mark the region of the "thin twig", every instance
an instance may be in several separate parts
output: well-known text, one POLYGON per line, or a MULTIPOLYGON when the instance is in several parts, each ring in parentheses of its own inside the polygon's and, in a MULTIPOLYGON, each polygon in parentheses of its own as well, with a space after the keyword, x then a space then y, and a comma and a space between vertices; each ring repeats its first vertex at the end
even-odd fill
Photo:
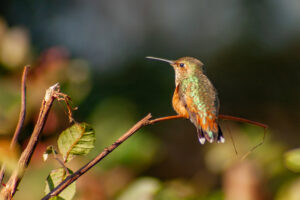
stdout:
POLYGON ((226 128, 229 134, 231 141, 233 145, 233 147, 235 151, 236 156, 238 156, 238 152, 236 147, 235 142, 233 138, 233 136, 229 128, 227 123, 224 124, 226 124, 226 128))
POLYGON ((258 144, 252 147, 246 154, 242 156, 241 160, 243 160, 247 158, 250 153, 251 153, 257 148, 264 144, 265 139, 267 131, 267 128, 264 128, 264 134, 261 142, 258 144))
MULTIPOLYGON (((247 153, 242 156, 241 160, 243 160, 251 153, 257 148, 263 144, 265 140, 266 134, 267 128, 268 130, 268 125, 254 121, 239 117, 238 117, 227 115, 220 114, 219 117, 221 119, 223 119, 235 121, 246 123, 248 123, 257 126, 261 127, 265 130, 264 131, 263 137, 261 142, 250 149, 247 153)), ((235 149, 235 150, 237 154, 236 147, 235 149)), ((234 146, 235 148, 235 144, 233 142, 234 146)), ((232 139, 232 136, 231 137, 232 139)))
POLYGON ((67 113, 66 113, 69 119, 70 124, 71 123, 76 121, 74 120, 73 116, 73 112, 72 111, 79 109, 76 107, 73 108, 70 104, 71 100, 72 101, 71 99, 72 98, 67 95, 63 93, 58 93, 57 98, 58 101, 64 101, 66 103, 67 109, 67 113))
POLYGON ((70 173, 68 169, 62 160, 58 157, 56 152, 54 150, 53 152, 53 156, 55 160, 57 160, 59 164, 63 167, 67 175, 70 175, 70 173))
POLYGON ((22 153, 18 162, 18 166, 9 179, 9 180, 5 187, 2 189, 1 194, 3 195, 4 199, 11 199, 15 193, 18 185, 24 174, 24 171, 27 167, 29 163, 36 146, 38 142, 38 139, 42 131, 47 119, 48 114, 55 98, 57 97, 57 93, 59 93, 59 85, 58 83, 52 86, 47 90, 41 106, 39 116, 32 134, 30 138, 29 142, 25 149, 22 153))
POLYGON ((50 145, 50 147, 49 145, 43 155, 43 157, 43 158, 45 162, 47 160, 49 155, 53 155, 53 157, 64 169, 67 175, 69 175, 70 174, 68 169, 62 160, 57 156, 58 154, 54 146, 52 145, 50 145), (45 156, 46 154, 46 157, 44 157, 45 156), (49 152, 50 151, 52 152, 49 152))
MULTIPOLYGON (((12 150, 15 146, 17 142, 18 138, 24 123, 26 112, 26 82, 28 71, 30 68, 30 66, 25 66, 23 71, 21 83, 21 106, 18 123, 15 130, 13 137, 10 144, 10 149, 12 150)), ((3 164, 1 168, 0 175, 0 184, 1 186, 5 173, 5 164, 3 164)))
MULTIPOLYGON (((263 128, 266 129, 268 128, 268 125, 258 122, 243 118, 239 117, 237 117, 229 115, 219 114, 218 117, 220 119, 222 119, 234 121, 246 123, 258 126, 263 128)), ((160 121, 169 120, 173 119, 184 118, 183 116, 179 115, 173 115, 175 116, 171 116, 163 117, 152 120, 149 121, 149 124, 152 124, 160 121)))
POLYGON ((239 117, 232 116, 228 115, 220 114, 219 113, 218 118, 223 119, 235 121, 247 123, 261 127, 263 127, 265 129, 269 128, 268 127, 268 125, 264 124, 254 121, 239 117))
POLYGON ((30 66, 25 66, 24 69, 22 78, 21 99, 21 109, 19 117, 19 120, 10 145, 11 150, 16 145, 18 138, 19 135, 21 130, 24 123, 26 112, 26 80, 28 71, 30 68, 30 66))
POLYGON ((184 117, 180 115, 175 115, 173 116, 168 116, 155 119, 151 120, 148 121, 148 124, 152 124, 162 121, 175 119, 182 118, 184 117))

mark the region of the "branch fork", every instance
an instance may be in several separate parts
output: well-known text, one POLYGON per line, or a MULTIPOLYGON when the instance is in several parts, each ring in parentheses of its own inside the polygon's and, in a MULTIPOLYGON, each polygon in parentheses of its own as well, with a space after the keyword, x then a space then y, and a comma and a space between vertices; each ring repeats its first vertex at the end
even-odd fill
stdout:
MULTIPOLYGON (((15 193, 19 184, 19 183, 23 176, 25 170, 28 166, 36 146, 37 145, 40 134, 41 134, 45 124, 50 110, 55 99, 59 99, 59 98, 62 93, 60 93, 60 87, 59 83, 57 83, 47 89, 41 106, 39 116, 31 136, 29 141, 25 149, 22 153, 18 162, 18 166, 17 167, 13 172, 4 188, 1 190, 1 194, 4 199, 11 199, 15 193)), ((25 107, 26 106, 24 102, 24 109, 25 107)))

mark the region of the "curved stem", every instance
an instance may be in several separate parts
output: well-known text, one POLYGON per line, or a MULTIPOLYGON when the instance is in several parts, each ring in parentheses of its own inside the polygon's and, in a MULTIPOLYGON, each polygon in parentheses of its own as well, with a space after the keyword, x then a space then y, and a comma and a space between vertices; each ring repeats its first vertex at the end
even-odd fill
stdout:
MULTIPOLYGON (((28 71, 30 68, 30 66, 25 66, 23 71, 21 83, 21 106, 18 123, 16 128, 12 139, 10 145, 10 149, 13 149, 17 143, 18 137, 20 133, 23 126, 25 120, 26 110, 26 82, 28 71)), ((0 183, 1 185, 5 174, 5 164, 2 164, 0 172, 0 183)))
POLYGON ((232 116, 228 115, 220 114, 217 116, 221 119, 231 120, 234 121, 246 123, 258 126, 263 128, 266 129, 268 128, 268 125, 254 121, 239 117, 232 116))
POLYGON ((170 120, 174 119, 183 118, 183 116, 179 115, 176 115, 172 116, 168 116, 155 119, 149 121, 148 124, 153 124, 161 121, 170 120))
POLYGON ((10 145, 10 148, 12 148, 16 145, 18 138, 19 135, 21 131, 21 129, 24 123, 26 112, 26 80, 28 71, 30 67, 31 66, 25 66, 24 69, 22 77, 21 100, 21 108, 19 118, 19 120, 10 145))

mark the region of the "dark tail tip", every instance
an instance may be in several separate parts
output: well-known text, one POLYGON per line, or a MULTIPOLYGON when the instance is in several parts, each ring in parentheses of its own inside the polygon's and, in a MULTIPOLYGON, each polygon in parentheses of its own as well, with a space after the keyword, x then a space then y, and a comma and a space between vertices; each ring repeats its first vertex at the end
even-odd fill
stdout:
POLYGON ((224 143, 225 141, 225 137, 224 139, 222 131, 219 125, 218 127, 218 131, 217 142, 220 143, 224 143))

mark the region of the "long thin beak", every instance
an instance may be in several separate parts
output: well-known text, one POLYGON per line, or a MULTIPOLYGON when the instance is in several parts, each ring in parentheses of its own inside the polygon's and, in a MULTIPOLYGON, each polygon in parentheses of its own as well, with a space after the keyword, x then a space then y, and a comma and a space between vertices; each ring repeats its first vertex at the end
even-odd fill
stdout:
POLYGON ((148 59, 157 60, 169 63, 170 64, 174 64, 174 62, 175 61, 166 59, 155 57, 149 56, 145 57, 148 59))

